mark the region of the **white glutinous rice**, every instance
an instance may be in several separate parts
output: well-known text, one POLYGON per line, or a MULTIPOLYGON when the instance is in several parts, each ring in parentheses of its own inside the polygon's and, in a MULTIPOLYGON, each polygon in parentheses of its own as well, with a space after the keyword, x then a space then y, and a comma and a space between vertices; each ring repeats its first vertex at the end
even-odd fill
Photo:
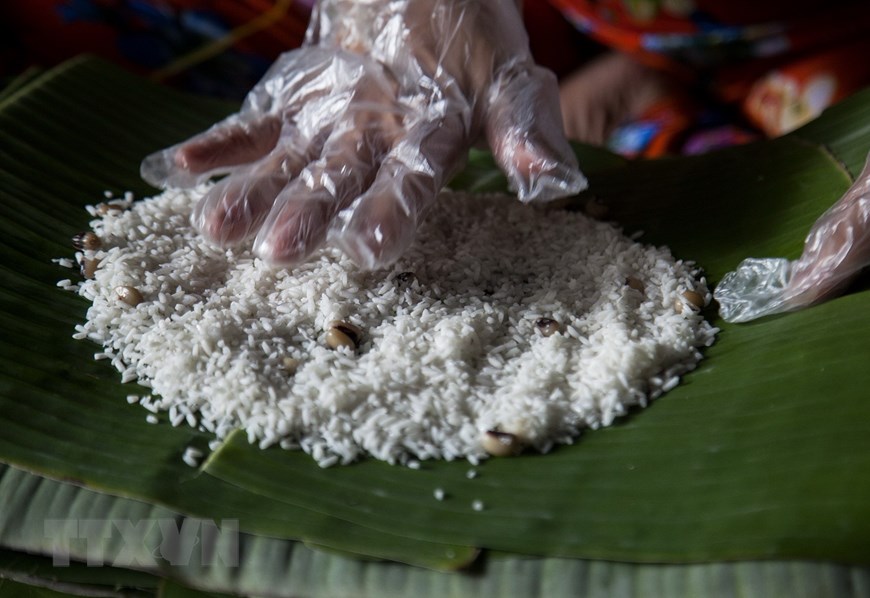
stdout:
POLYGON ((198 467, 200 458, 201 459, 203 455, 201 451, 193 447, 187 447, 182 457, 182 459, 188 466, 193 467, 198 467))
POLYGON ((363 456, 414 466, 420 460, 465 458, 473 465, 488 457, 480 442, 489 430, 515 435, 524 445, 544 452, 555 444, 568 443, 585 428, 601 427, 672 388, 702 358, 699 349, 712 343, 716 332, 695 309, 674 309, 684 291, 692 290, 709 301, 709 292, 692 264, 674 259, 667 250, 633 242, 614 227, 574 212, 538 210, 501 195, 481 196, 444 192, 420 228, 415 242, 399 262, 387 270, 362 272, 336 249, 322 249, 308 262, 293 268, 272 268, 252 255, 248 246, 224 250, 207 244, 189 225, 191 209, 207 188, 190 191, 171 190, 96 218, 91 225, 103 244, 91 256, 100 262, 93 279, 60 284, 92 301, 85 324, 76 328, 75 337, 97 341, 125 380, 138 380, 150 393, 138 403, 152 413, 164 412, 170 425, 194 426, 222 438, 240 428, 252 444, 301 448, 324 466, 349 463, 363 456), (362 330, 359 346, 329 349, 324 338, 337 320, 362 330), (143 298, 139 303, 119 300, 118 289, 134 288, 143 298))

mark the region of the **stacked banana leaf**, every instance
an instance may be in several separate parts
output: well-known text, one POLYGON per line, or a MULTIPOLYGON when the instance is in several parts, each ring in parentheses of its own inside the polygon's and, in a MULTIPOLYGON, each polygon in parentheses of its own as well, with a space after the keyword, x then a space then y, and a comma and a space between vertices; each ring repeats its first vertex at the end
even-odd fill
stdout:
MULTIPOLYGON (((140 198, 154 192, 137 177, 142 156, 197 132, 233 110, 228 104, 178 94, 86 57, 29 78, 0 97, 0 595, 197 596, 210 593, 264 596, 819 596, 870 596, 870 294, 858 283, 847 296, 812 309, 744 325, 724 325, 711 308, 707 316, 723 330, 699 368, 676 389, 610 428, 585 433, 574 445, 542 455, 490 460, 468 477, 469 463, 426 462, 417 470, 371 461, 323 470, 304 453, 252 446, 234 434, 195 469, 181 459, 189 446, 206 451, 212 436, 189 428, 146 423, 146 410, 124 399, 149 390, 122 382, 109 363, 92 359, 99 346, 70 338, 89 306, 83 299, 55 287, 58 280, 77 276, 50 259, 72 255, 69 239, 89 224, 84 206, 131 189, 140 198)), ((643 241, 669 245, 678 257, 697 261, 713 284, 745 257, 798 256, 809 225, 844 192, 870 150, 870 92, 857 95, 788 137, 696 157, 632 163, 591 148, 576 148, 593 190, 572 203, 581 208, 589 202, 629 232, 644 230, 643 241)), ((505 182, 485 153, 475 153, 454 186, 477 190, 502 189, 505 182)))

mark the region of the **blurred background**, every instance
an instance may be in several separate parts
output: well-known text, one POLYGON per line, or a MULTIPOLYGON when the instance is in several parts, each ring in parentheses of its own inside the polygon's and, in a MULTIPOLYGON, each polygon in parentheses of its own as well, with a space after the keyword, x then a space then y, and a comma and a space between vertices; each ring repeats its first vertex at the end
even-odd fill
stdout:
MULTIPOLYGON (((314 0, 36 0, 0 3, 0 77, 6 82, 30 67, 48 68, 81 53, 95 54, 131 70, 191 92, 233 99, 241 99, 279 54, 302 43, 314 0)), ((524 8, 527 24, 533 33, 535 55, 540 62, 564 76, 594 48, 594 44, 573 27, 557 10, 545 2, 531 2, 524 8)))
MULTIPOLYGON (((870 83, 870 4, 866 0, 716 1, 694 0, 527 0, 522 6, 533 55, 538 62, 554 71, 562 82, 562 106, 568 135, 573 139, 603 145, 622 155, 639 157, 698 153, 788 132, 817 116, 826 108, 870 83), (618 51, 647 70, 606 68, 586 68, 604 55, 618 51), (642 101, 626 101, 626 93, 646 94, 642 101)), ((301 45, 315 0, 30 0, 0 3, 0 88, 24 73, 46 69, 84 52, 97 55, 153 80, 196 94, 240 101, 280 53, 301 45)))

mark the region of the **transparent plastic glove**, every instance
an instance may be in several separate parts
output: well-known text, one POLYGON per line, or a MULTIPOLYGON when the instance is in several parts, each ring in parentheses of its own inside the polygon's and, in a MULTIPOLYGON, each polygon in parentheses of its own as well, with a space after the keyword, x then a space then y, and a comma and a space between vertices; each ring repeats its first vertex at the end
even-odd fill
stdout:
POLYGON ((517 5, 510 0, 322 0, 316 7, 303 48, 282 55, 246 99, 240 112, 185 142, 147 157, 140 168, 144 179, 157 186, 191 187, 216 175, 225 174, 194 210, 193 223, 207 239, 222 246, 237 244, 255 235, 254 251, 273 264, 298 264, 328 238, 364 268, 382 267, 396 260, 413 239, 418 223, 440 189, 463 164, 470 145, 485 137, 521 201, 547 200, 580 192, 587 184, 563 135, 555 76, 533 64, 517 5))
POLYGON ((870 156, 864 170, 845 195, 815 222, 806 240, 802 256, 794 262, 778 258, 744 260, 735 271, 726 274, 713 294, 720 304, 719 313, 728 322, 744 322, 766 315, 798 309, 822 302, 835 296, 845 288, 861 270, 870 264, 870 156))

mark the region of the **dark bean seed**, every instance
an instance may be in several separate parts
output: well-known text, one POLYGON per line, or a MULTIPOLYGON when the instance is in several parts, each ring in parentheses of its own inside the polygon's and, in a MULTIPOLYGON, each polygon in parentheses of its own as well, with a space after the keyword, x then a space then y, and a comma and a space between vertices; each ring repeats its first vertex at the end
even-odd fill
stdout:
POLYGON ((297 359, 290 357, 284 357, 282 360, 282 366, 287 373, 291 375, 296 373, 299 363, 297 359))
POLYGON ((682 293, 682 295, 686 300, 689 303, 696 309, 699 310, 704 306, 704 297, 700 294, 694 291, 689 290, 682 293))
POLYGON ((79 233, 72 237, 72 243, 74 248, 80 250, 98 250, 102 245, 101 241, 95 233, 91 231, 87 231, 85 232, 79 233))
POLYGON ((340 347, 346 347, 352 349, 356 349, 356 343, 354 343, 353 339, 348 336, 338 329, 332 328, 327 331, 326 334, 325 341, 328 346, 333 349, 337 349, 340 347))
POLYGON ((350 323, 336 320, 329 323, 329 326, 326 335, 326 341, 327 345, 334 349, 340 346, 344 346, 355 349, 359 347, 363 334, 361 329, 350 323))
POLYGON ((413 283, 416 278, 415 272, 409 271, 404 271, 406 272, 401 272, 395 275, 394 280, 398 283, 402 285, 409 285, 413 283))
POLYGON ((96 206, 96 210, 99 215, 104 216, 110 213, 118 213, 124 211, 124 208, 118 205, 112 204, 101 203, 96 206))
POLYGON ((534 323, 543 336, 548 337, 560 332, 561 327, 556 320, 549 318, 540 318, 534 323))
POLYGON ((636 278, 632 277, 627 277, 625 284, 632 289, 637 291, 643 293, 645 289, 643 282, 636 278))
POLYGON ((141 303, 144 299, 140 291, 134 287, 130 286, 120 286, 115 288, 115 292, 119 300, 133 307, 134 307, 141 303))
POLYGON ((95 275, 95 272, 100 262, 96 259, 84 258, 81 263, 80 272, 83 277, 87 279, 93 279, 95 275))
POLYGON ((502 457, 515 455, 522 451, 523 444, 517 436, 510 433, 494 430, 490 430, 485 432, 481 440, 482 448, 488 453, 493 456, 502 457))

